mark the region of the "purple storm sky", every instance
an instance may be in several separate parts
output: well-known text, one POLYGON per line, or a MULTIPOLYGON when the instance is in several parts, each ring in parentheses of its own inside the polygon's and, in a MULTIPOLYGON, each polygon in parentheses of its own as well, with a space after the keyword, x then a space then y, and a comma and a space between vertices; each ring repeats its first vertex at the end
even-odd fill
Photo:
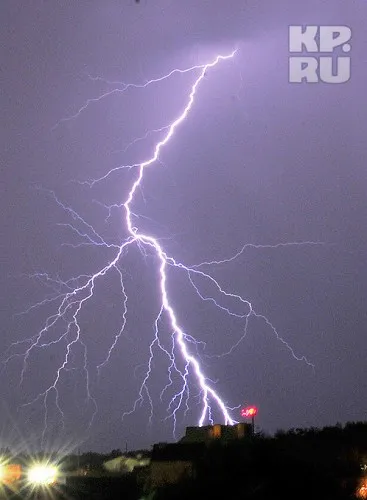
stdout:
MULTIPOLYGON (((247 243, 265 248, 248 247, 233 261, 203 268, 226 290, 250 300, 256 313, 265 316, 300 360, 296 358, 262 318, 251 316, 242 342, 245 322, 197 295, 186 273, 171 267, 167 271, 167 289, 180 326, 199 343, 188 342, 211 386, 229 407, 255 403, 259 408, 257 424, 270 433, 279 428, 326 425, 367 418, 366 346, 367 250, 366 154, 367 6, 360 0, 293 1, 146 0, 55 2, 7 0, 1 3, 2 127, 2 171, 1 346, 2 364, 0 428, 3 443, 16 447, 63 446, 100 450, 147 447, 155 442, 173 440, 173 421, 167 409, 178 380, 159 398, 168 381, 169 358, 156 347, 148 386, 155 410, 151 422, 149 396, 129 415, 146 374, 155 321, 160 308, 159 263, 151 249, 134 245, 120 261, 119 272, 97 281, 93 296, 79 314, 82 343, 75 343, 58 386, 58 400, 55 391, 49 392, 46 414, 42 398, 27 405, 51 386, 67 350, 65 339, 58 340, 68 326, 68 316, 43 338, 48 347, 33 349, 29 357, 24 377, 20 385, 26 343, 11 345, 36 335, 60 304, 54 300, 34 309, 30 306, 66 290, 64 283, 75 276, 95 274, 113 259, 117 251, 102 245, 79 246, 87 230, 64 206, 72 208, 110 244, 121 243, 127 236, 124 210, 105 208, 125 201, 137 170, 121 170, 91 187, 78 181, 100 178, 113 168, 142 162, 152 157, 156 143, 164 138, 165 131, 146 134, 169 124, 182 114, 200 70, 175 75, 143 88, 129 88, 83 107, 89 101, 126 83, 143 84, 173 71, 207 63, 238 48, 234 57, 208 69, 197 91, 192 109, 161 152, 159 160, 147 168, 131 207, 138 231, 154 236, 167 254, 187 266, 230 258, 247 243), (288 84, 288 25, 347 25, 352 28, 352 78, 344 85, 288 84), (127 324, 106 365, 98 371, 122 324, 124 309, 120 275, 128 297, 127 324), (319 244, 276 246, 288 242, 323 242, 319 244), (92 398, 86 397, 87 382, 92 398)), ((196 425, 201 413, 199 388, 190 372, 190 398, 177 413, 176 437, 182 436, 186 425, 196 425)), ((195 281, 204 297, 211 296, 239 316, 245 312, 237 303, 216 297, 209 281, 195 281)), ((161 325, 162 342, 169 351, 171 331, 166 320, 161 325)), ((221 421, 217 406, 213 405, 213 420, 221 421)), ((230 414, 240 420, 238 408, 230 414)), ((178 355, 178 368, 186 367, 178 355)))

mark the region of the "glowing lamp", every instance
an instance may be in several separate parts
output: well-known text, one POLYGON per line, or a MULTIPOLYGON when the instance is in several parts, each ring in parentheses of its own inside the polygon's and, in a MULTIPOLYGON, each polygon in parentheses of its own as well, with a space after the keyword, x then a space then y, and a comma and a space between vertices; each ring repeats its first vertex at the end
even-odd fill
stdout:
POLYGON ((57 467, 45 464, 37 464, 33 466, 28 470, 28 482, 35 486, 46 486, 51 485, 55 483, 57 478, 58 472, 57 467))
POLYGON ((362 482, 362 483, 357 491, 357 498, 362 499, 362 500, 367 499, 367 480, 363 481, 362 482))

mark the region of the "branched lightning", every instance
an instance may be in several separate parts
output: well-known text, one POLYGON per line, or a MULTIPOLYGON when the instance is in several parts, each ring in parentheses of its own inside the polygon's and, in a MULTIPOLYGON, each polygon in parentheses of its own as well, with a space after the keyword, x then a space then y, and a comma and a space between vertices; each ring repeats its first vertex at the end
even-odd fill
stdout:
POLYGON ((91 423, 97 411, 97 403, 92 393, 90 379, 87 347, 83 339, 80 323, 80 315, 90 301, 99 282, 108 275, 115 275, 119 282, 122 299, 121 326, 115 333, 112 344, 96 369, 99 375, 107 364, 124 333, 128 318, 128 297, 121 268, 121 262, 129 247, 135 246, 145 255, 154 255, 159 278, 159 310, 155 318, 153 339, 149 346, 149 356, 146 370, 137 397, 130 410, 124 412, 123 418, 132 413, 147 400, 150 408, 149 421, 153 422, 154 402, 149 389, 149 380, 152 372, 155 353, 158 349, 168 361, 168 380, 160 394, 161 402, 168 396, 167 419, 171 419, 175 430, 179 411, 183 409, 185 416, 189 410, 189 399, 198 397, 190 393, 193 384, 198 391, 201 408, 198 423, 201 427, 206 422, 213 422, 213 412, 220 413, 223 423, 234 424, 232 410, 215 388, 215 383, 204 373, 198 347, 208 347, 185 331, 179 323, 174 305, 167 288, 168 268, 173 268, 185 274, 197 295, 204 301, 210 302, 223 313, 243 321, 243 334, 232 346, 229 351, 215 356, 226 356, 235 350, 246 335, 251 318, 264 321, 271 331, 297 361, 301 361, 313 366, 304 356, 298 356, 288 342, 281 336, 266 316, 255 311, 252 303, 238 294, 228 291, 208 272, 204 272, 203 268, 231 262, 240 257, 247 248, 277 248, 285 246, 316 245, 320 242, 289 242, 272 245, 245 245, 231 257, 220 260, 206 261, 199 264, 188 266, 168 255, 157 238, 149 234, 141 232, 132 221, 137 219, 133 209, 136 192, 141 186, 145 170, 160 160, 160 152, 172 138, 182 122, 186 120, 195 102, 198 90, 208 70, 221 62, 234 58, 236 50, 227 55, 219 55, 211 62, 186 69, 175 69, 162 77, 151 80, 143 84, 122 84, 96 98, 89 99, 76 113, 58 123, 76 118, 92 104, 114 94, 125 92, 130 89, 144 89, 149 85, 159 83, 177 73, 199 72, 191 88, 186 105, 180 115, 171 123, 157 130, 147 132, 143 137, 136 139, 129 146, 156 132, 164 133, 163 138, 155 144, 152 155, 143 162, 114 168, 98 178, 83 182, 91 187, 111 177, 114 173, 123 169, 134 169, 134 178, 126 199, 107 208, 110 216, 112 208, 121 211, 128 236, 124 242, 108 242, 95 228, 74 210, 61 202, 52 191, 48 193, 72 221, 61 225, 72 232, 79 242, 72 247, 89 246, 104 248, 109 257, 107 263, 93 274, 86 274, 66 280, 44 274, 33 275, 47 284, 52 291, 51 295, 26 310, 30 313, 34 308, 57 304, 55 312, 48 317, 39 331, 33 337, 13 343, 4 362, 5 366, 16 357, 23 360, 19 384, 24 382, 30 359, 35 351, 59 344, 64 346, 64 357, 48 387, 24 406, 28 406, 42 400, 44 405, 44 438, 48 424, 48 401, 53 392, 55 396, 56 407, 63 421, 65 415, 59 396, 58 387, 65 371, 69 369, 71 354, 77 345, 82 347, 82 369, 85 375, 87 400, 94 406, 91 423), (164 320, 170 331, 169 340, 162 341, 160 325, 164 320), (211 294, 202 292, 202 284, 209 285, 212 290, 211 294), (62 325, 61 331, 55 338, 50 334, 62 325), (228 306, 228 299, 234 307, 228 306), (174 395, 169 395, 173 388, 174 395))
MULTIPOLYGON (((89 106, 113 95, 123 93, 132 88, 137 89, 144 89, 152 84, 159 83, 178 73, 183 74, 191 72, 200 69, 204 70, 204 75, 206 68, 212 67, 209 65, 196 65, 189 68, 183 69, 176 68, 162 77, 156 78, 140 84, 119 82, 106 80, 100 77, 94 77, 89 75, 89 78, 94 81, 100 81, 109 85, 117 85, 119 86, 102 94, 97 97, 88 99, 79 109, 76 113, 68 117, 62 119, 52 128, 54 129, 62 123, 78 118, 89 106)), ((163 127, 160 131, 169 128, 169 124, 167 127, 163 127)), ((140 138, 133 142, 143 139, 140 138)))

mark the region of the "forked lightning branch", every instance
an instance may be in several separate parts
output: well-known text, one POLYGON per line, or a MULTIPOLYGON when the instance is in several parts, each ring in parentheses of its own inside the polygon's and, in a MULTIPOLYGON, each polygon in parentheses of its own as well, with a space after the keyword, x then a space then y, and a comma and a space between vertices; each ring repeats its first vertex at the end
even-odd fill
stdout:
MULTIPOLYGON (((248 246, 263 247, 259 245, 246 244, 231 256, 215 261, 208 260, 193 266, 188 266, 167 253, 163 245, 152 234, 141 232, 134 217, 137 190, 141 187, 146 169, 153 169, 163 149, 175 137, 179 140, 178 129, 184 121, 190 121, 190 112, 200 94, 200 89, 206 82, 205 75, 213 66, 222 65, 222 71, 240 53, 236 50, 226 55, 219 55, 208 63, 184 69, 174 69, 166 75, 143 84, 132 84, 113 90, 87 102, 71 119, 75 119, 90 105, 108 95, 126 92, 132 87, 144 89, 149 85, 156 85, 177 73, 194 72, 197 76, 192 86, 188 88, 186 105, 177 115, 176 119, 160 130, 164 133, 163 138, 155 144, 151 156, 139 163, 114 168, 89 183, 92 188, 96 183, 111 181, 116 171, 127 168, 133 171, 134 178, 125 201, 117 205, 129 237, 120 244, 109 244, 89 221, 85 220, 70 207, 62 203, 54 193, 54 200, 70 218, 68 226, 80 240, 80 245, 101 247, 106 249, 106 264, 90 275, 60 278, 43 275, 58 285, 61 292, 34 305, 28 311, 29 315, 45 306, 54 305, 54 312, 46 318, 41 328, 32 336, 11 345, 4 363, 8 366, 15 358, 23 360, 20 378, 21 386, 33 359, 57 344, 62 352, 62 362, 55 369, 45 389, 34 395, 22 406, 43 405, 44 416, 43 439, 47 433, 49 423, 50 405, 55 405, 62 422, 66 417, 59 392, 65 373, 70 366, 74 350, 82 348, 83 356, 82 370, 86 386, 86 393, 93 406, 90 417, 90 425, 99 409, 91 385, 90 369, 100 373, 123 342, 123 334, 129 318, 129 301, 121 268, 127 248, 135 246, 141 251, 148 250, 156 256, 151 265, 158 271, 159 289, 159 307, 153 326, 154 335, 151 339, 145 373, 137 390, 136 400, 131 402, 131 407, 121 411, 123 417, 135 411, 145 402, 150 405, 149 420, 154 418, 153 407, 161 402, 153 401, 149 389, 155 353, 160 350, 167 359, 168 379, 161 391, 169 394, 170 402, 167 409, 167 418, 171 419, 175 430, 178 416, 187 413, 190 405, 190 391, 200 396, 200 409, 197 416, 199 426, 213 422, 213 416, 227 424, 235 423, 234 409, 230 405, 240 405, 242 401, 228 403, 223 395, 218 393, 203 367, 197 354, 197 348, 201 343, 176 319, 180 304, 174 302, 168 291, 168 269, 173 268, 185 275, 194 292, 204 301, 208 301, 225 315, 238 318, 243 322, 241 337, 233 345, 228 354, 239 347, 246 334, 250 319, 255 318, 265 322, 269 330, 294 359, 313 366, 304 356, 298 355, 265 315, 257 311, 250 300, 224 287, 210 272, 210 268, 240 258, 248 246), (113 341, 99 364, 92 368, 88 361, 88 350, 80 320, 81 313, 87 311, 96 290, 107 276, 114 275, 118 278, 122 300, 119 300, 122 316, 120 328, 114 334, 113 341), (169 324, 170 333, 163 343, 160 325, 162 320, 169 324), (228 298, 241 306, 241 313, 228 307, 228 298), (203 290, 208 283, 217 292, 215 296, 207 295, 203 290), (180 390, 174 391, 173 376, 180 381, 180 390), (114 258, 110 258, 110 251, 114 251, 114 258)), ((262 246, 279 248, 284 246, 317 245, 323 243, 308 241, 302 242, 286 242, 262 246)), ((146 333, 148 338, 150 328, 146 333)))

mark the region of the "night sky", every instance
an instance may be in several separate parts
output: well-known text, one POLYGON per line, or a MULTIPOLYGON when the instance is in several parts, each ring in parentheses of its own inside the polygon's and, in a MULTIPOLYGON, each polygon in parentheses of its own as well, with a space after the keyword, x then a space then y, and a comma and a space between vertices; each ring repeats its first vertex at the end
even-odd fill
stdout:
MULTIPOLYGON (((132 205, 137 231, 155 236, 167 254, 187 266, 232 257, 246 244, 264 245, 265 249, 249 246, 233 261, 203 268, 227 291, 242 296, 275 327, 283 343, 263 319, 251 315, 244 340, 245 319, 229 315, 209 300, 201 300, 184 271, 170 267, 167 271, 167 289, 180 326, 190 337, 189 347, 200 362, 208 381, 229 407, 252 403, 259 406, 258 427, 269 432, 292 427, 319 426, 367 419, 366 345, 367 251, 366 218, 367 6, 363 0, 260 0, 204 0, 36 1, 2 0, 1 5, 1 218, 1 351, 2 355, 0 428, 3 443, 16 447, 61 447, 101 450, 148 447, 155 442, 174 440, 172 419, 167 409, 178 380, 159 398, 168 381, 170 358, 155 345, 148 387, 155 411, 151 420, 148 393, 133 414, 120 418, 133 407, 146 372, 155 321, 160 309, 158 261, 152 249, 132 246, 120 260, 119 269, 128 298, 126 327, 105 367, 97 372, 122 324, 125 304, 117 271, 96 281, 93 298, 83 305, 79 318, 81 341, 74 344, 56 390, 39 398, 53 383, 75 329, 59 340, 67 330, 70 313, 40 340, 50 346, 31 350, 22 385, 20 381, 27 344, 10 345, 36 336, 59 306, 56 296, 83 282, 69 279, 98 272, 116 256, 116 248, 84 244, 93 227, 108 245, 120 244, 127 238, 123 209, 105 207, 124 202, 138 169, 124 169, 91 187, 81 182, 102 177, 111 169, 148 160, 165 131, 146 134, 168 125, 182 113, 200 70, 179 74, 143 88, 128 88, 85 106, 88 100, 124 86, 119 82, 142 84, 179 69, 207 63, 238 48, 235 56, 206 71, 190 112, 154 164, 147 168, 132 205), (289 24, 348 25, 352 30, 352 80, 342 85, 288 83, 288 28, 289 24), (288 242, 313 242, 318 244, 276 246, 288 242), (75 212, 89 224, 83 226, 75 212), (46 298, 44 305, 30 308, 46 298)), ((176 439, 183 435, 186 426, 197 424, 201 409, 198 385, 189 373, 190 398, 177 413, 176 439)), ((209 281, 195 276, 195 283, 203 297, 211 297, 239 316, 249 311, 237 301, 221 299, 209 281)), ((160 340, 169 351, 172 331, 164 318, 160 326, 160 340)), ((212 405, 214 421, 222 421, 216 405, 212 405)), ((179 369, 184 370, 183 358, 177 357, 179 369)), ((230 414, 240 420, 238 408, 230 414)))

